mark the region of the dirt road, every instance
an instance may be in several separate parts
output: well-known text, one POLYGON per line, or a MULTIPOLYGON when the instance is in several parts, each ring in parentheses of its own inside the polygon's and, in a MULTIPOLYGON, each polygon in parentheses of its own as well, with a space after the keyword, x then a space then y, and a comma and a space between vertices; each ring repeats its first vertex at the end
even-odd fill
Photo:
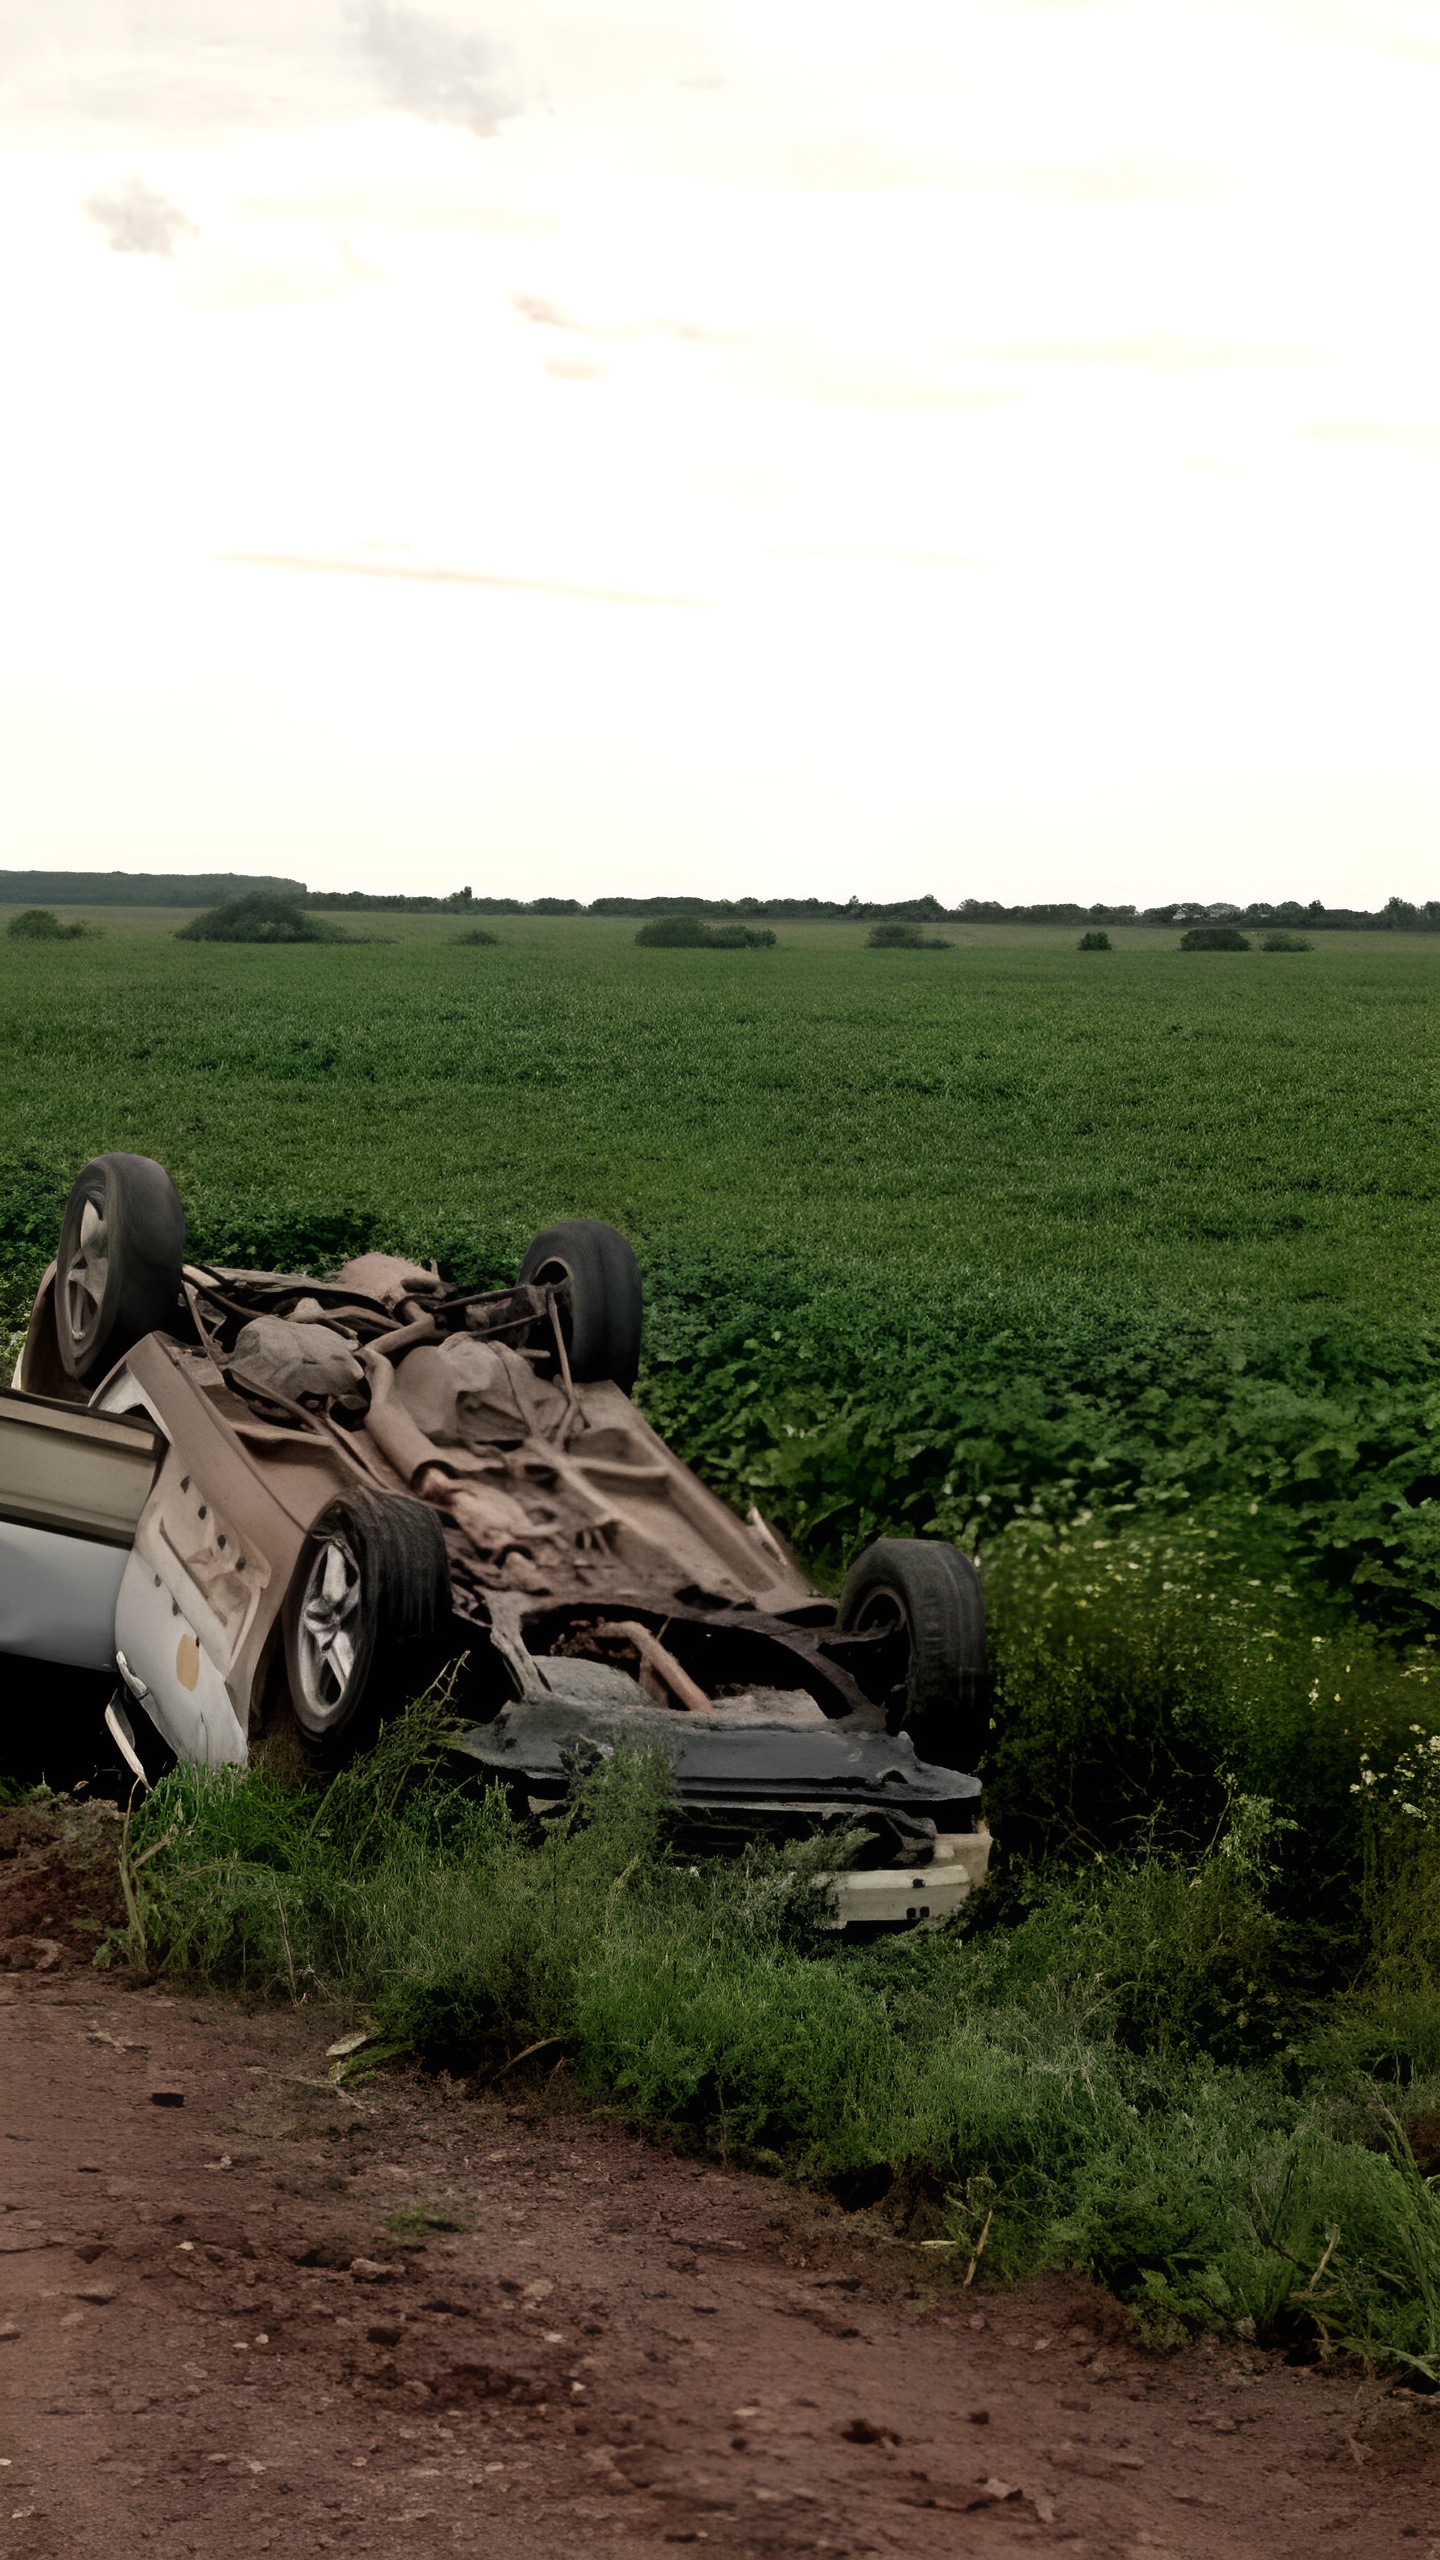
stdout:
POLYGON ((673 2157, 536 2092, 517 2101, 380 2080, 337 2094, 324 2053, 337 2022, 302 2010, 254 2017, 66 1963, 0 1976, 0 2544, 33 2560, 324 2551, 572 2555, 595 2545, 623 2560, 693 2542, 717 2553, 895 2553, 907 2560, 994 2560, 1038 2548, 1138 2560, 1309 2560, 1314 2552, 1440 2560, 1440 2408, 1365 2378, 1198 2350, 1162 2362, 1136 2350, 1112 2304, 1079 2288, 964 2296, 917 2250, 861 2243, 844 2216, 762 2181, 673 2157))

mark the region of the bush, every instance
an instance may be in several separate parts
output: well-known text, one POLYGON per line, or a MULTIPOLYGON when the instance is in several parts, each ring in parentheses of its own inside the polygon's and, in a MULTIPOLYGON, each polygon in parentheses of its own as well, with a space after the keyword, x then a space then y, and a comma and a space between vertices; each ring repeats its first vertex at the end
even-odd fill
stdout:
POLYGON ((1112 947, 1108 933, 1102 930, 1089 930, 1081 936, 1077 948, 1082 951, 1110 951, 1112 947))
POLYGON ((470 946, 494 946, 499 942, 499 936, 482 927, 476 927, 453 938, 458 944, 470 946))
POLYGON ((777 937, 772 929, 748 927, 736 922, 711 927, 698 917, 689 915, 655 919, 640 928, 635 937, 638 946, 655 948, 728 949, 774 947, 777 937))
POLYGON ((1179 948, 1183 951, 1215 951, 1242 952, 1252 949, 1249 940, 1233 925, 1195 925, 1182 936, 1179 948))
POLYGON ((710 930, 701 918, 689 915, 655 919, 640 928, 635 937, 637 946, 664 948, 706 948, 711 940, 710 930))
POLYGON ((248 893, 197 915, 177 931, 177 939, 273 944, 286 943, 339 943, 353 940, 341 927, 306 912, 299 901, 278 893, 260 891, 248 893))
POLYGON ((49 910, 35 908, 18 913, 10 919, 6 929, 9 938, 52 941, 86 938, 95 933, 96 929, 79 920, 63 923, 49 910))
POLYGON ((875 949, 933 950, 953 948, 946 937, 923 937, 917 924, 906 922, 881 922, 872 927, 867 937, 867 947, 875 949))
POLYGON ((1267 933, 1263 938, 1260 946, 1264 951, 1277 952, 1307 952, 1313 947, 1305 937, 1278 930, 1267 933))

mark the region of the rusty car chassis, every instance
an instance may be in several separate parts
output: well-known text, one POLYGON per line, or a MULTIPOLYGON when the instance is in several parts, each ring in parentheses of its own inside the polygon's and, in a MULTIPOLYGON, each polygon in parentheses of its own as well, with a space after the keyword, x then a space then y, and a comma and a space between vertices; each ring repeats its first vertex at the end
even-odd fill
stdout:
POLYGON ((671 1763, 676 1840, 695 1851, 828 1829, 848 1836, 852 1869, 836 1881, 836 1925, 941 1919, 980 1881, 988 1852, 978 1780, 954 1762, 977 1757, 987 1728, 983 1607, 971 1563, 940 1541, 878 1540, 856 1561, 838 1604, 820 1593, 757 1510, 743 1520, 674 1456, 631 1399, 642 1324, 639 1275, 626 1240, 594 1220, 564 1220, 534 1240, 514 1287, 467 1289, 396 1255, 366 1254, 325 1279, 215 1267, 185 1256, 183 1214, 167 1175, 147 1158, 108 1156, 84 1168, 68 1203, 59 1254, 38 1291, 13 1389, 0 1392, 0 1651, 119 1675, 106 1720, 131 1766, 149 1776, 171 1756, 223 1767, 290 1730, 316 1764, 335 1766, 456 1660, 461 1760, 532 1816, 562 1804, 583 1771, 623 1744, 660 1745, 671 1763))

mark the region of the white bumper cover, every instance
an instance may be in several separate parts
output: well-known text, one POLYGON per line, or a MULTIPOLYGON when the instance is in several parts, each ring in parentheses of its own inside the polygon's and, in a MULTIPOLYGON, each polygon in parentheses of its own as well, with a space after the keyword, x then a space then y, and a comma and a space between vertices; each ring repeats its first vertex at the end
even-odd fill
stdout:
POLYGON ((828 1925, 838 1931, 858 1923, 936 1926, 956 1913, 986 1876, 992 1844, 990 1832, 982 1826, 971 1832, 938 1835, 932 1862, 925 1866, 858 1871, 828 1879, 834 1898, 835 1915, 828 1925))

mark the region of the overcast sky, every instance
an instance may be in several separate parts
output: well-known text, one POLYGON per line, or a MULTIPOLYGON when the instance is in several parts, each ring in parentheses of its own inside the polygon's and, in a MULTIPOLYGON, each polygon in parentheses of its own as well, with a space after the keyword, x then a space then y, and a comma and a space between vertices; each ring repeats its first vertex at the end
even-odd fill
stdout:
POLYGON ((607 890, 1091 898, 1424 897, 1440 889, 1436 618, 1440 584, 1440 0, 507 0, 12 0, 0 24, 6 629, 3 864, 280 870, 320 884, 592 895, 607 890))

